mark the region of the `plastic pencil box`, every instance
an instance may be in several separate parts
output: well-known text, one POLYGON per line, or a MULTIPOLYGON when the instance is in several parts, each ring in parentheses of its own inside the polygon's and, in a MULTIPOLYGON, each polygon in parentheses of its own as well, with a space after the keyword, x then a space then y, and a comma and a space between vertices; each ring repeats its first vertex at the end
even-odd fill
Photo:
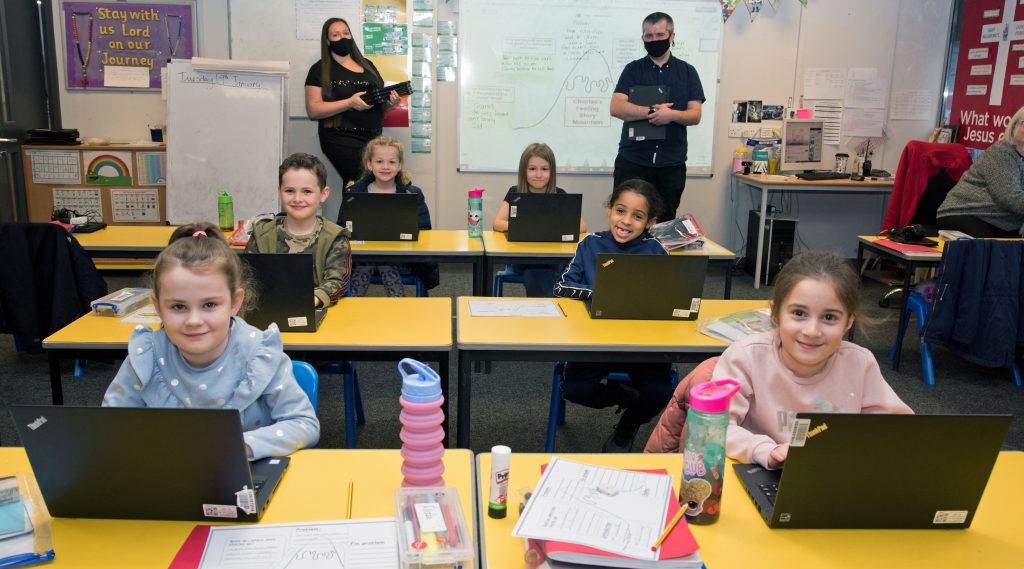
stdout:
POLYGON ((94 313, 98 315, 115 316, 123 316, 147 304, 150 300, 151 290, 147 288, 123 288, 91 302, 91 307, 94 313))
POLYGON ((418 488, 400 488, 395 491, 395 506, 400 566, 404 569, 420 569, 446 567, 457 567, 468 569, 474 568, 475 553, 474 544, 463 515, 457 489, 450 487, 422 487, 418 488))

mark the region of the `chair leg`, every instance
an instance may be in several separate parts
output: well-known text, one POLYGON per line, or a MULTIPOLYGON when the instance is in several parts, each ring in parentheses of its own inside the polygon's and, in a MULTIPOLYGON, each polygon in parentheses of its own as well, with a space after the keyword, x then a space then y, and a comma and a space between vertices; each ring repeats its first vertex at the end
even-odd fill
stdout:
POLYGON ((357 423, 361 425, 365 425, 365 416, 360 386, 358 382, 358 374, 353 363, 352 368, 352 381, 354 385, 355 401, 355 408, 357 423))
POLYGON ((356 406, 355 401, 356 395, 356 380, 352 369, 347 373, 343 373, 344 395, 344 418, 346 435, 346 447, 350 449, 356 448, 356 406))
POLYGON ((74 362, 74 366, 73 377, 79 378, 84 377, 85 373, 85 360, 77 359, 74 362))
POLYGON ((561 394, 561 381, 564 370, 564 363, 560 363, 555 366, 552 377, 551 396, 545 446, 545 452, 549 453, 554 452, 555 440, 558 425, 564 424, 564 401, 561 394))
POLYGON ((923 381, 927 386, 935 386, 934 366, 931 352, 929 344, 922 339, 920 345, 923 381))
POLYGON ((1012 365, 1011 368, 1012 381, 1016 387, 1024 387, 1024 381, 1022 381, 1022 377, 1020 368, 1019 363, 1015 361, 1012 365))
POLYGON ((504 280, 498 275, 496 275, 494 280, 494 284, 493 288, 495 297, 503 297, 503 284, 504 280))

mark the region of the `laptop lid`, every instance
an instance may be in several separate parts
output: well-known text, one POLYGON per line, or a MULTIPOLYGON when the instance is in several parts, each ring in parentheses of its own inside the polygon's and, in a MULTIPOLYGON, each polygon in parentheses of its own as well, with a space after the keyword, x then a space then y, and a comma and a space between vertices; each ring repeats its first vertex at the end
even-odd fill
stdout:
MULTIPOLYGON (((670 91, 669 87, 664 85, 647 86, 643 85, 637 85, 630 88, 628 95, 629 102, 642 106, 650 106, 668 102, 670 91)), ((666 136, 666 129, 664 125, 660 126, 651 124, 647 119, 626 122, 628 138, 635 141, 654 140, 663 140, 666 136)))
POLYGON ((601 253, 597 255, 593 295, 589 303, 591 318, 612 319, 683 320, 694 320, 698 317, 708 260, 705 256, 618 254, 601 253))
POLYGON ((256 483, 247 459, 239 412, 233 409, 172 409, 10 405, 10 410, 50 514, 60 517, 227 521, 257 521, 287 466, 289 458, 269 458, 253 464, 266 479, 256 497, 251 491, 256 483))
POLYGON ((538 194, 517 192, 512 195, 509 205, 509 224, 506 238, 511 242, 577 242, 579 238, 580 222, 582 206, 582 194, 562 194, 558 193, 538 194))
POLYGON ((312 299, 315 286, 313 256, 307 253, 239 253, 239 257, 250 268, 256 300, 254 307, 243 318, 250 324, 261 329, 266 329, 270 323, 277 323, 281 332, 316 332, 326 313, 326 309, 317 309, 312 299))
POLYGON ((965 528, 970 526, 1012 419, 1011 415, 915 415, 798 413, 794 422, 795 433, 780 480, 778 471, 765 471, 757 465, 734 465, 737 475, 756 502, 765 481, 774 478, 778 483, 773 507, 758 506, 769 525, 774 528, 859 528, 938 529, 965 528))
POLYGON ((343 224, 351 233, 351 239, 363 241, 417 241, 419 233, 417 196, 412 193, 378 194, 374 193, 344 193, 341 211, 343 224))

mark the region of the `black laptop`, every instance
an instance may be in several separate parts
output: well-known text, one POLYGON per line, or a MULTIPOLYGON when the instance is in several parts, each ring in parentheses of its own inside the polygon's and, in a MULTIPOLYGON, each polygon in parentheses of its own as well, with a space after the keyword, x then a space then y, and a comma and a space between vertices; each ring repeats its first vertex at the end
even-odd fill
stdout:
POLYGON ((249 463, 238 409, 175 409, 10 405, 11 413, 49 512, 58 517, 225 521, 259 521, 290 460, 282 456, 249 463))
POLYGON ((517 192, 512 194, 509 206, 509 224, 506 238, 510 242, 575 242, 579 241, 580 222, 582 206, 582 194, 534 193, 517 192))
POLYGON ((244 321, 258 328, 265 329, 272 323, 277 323, 281 332, 316 332, 327 312, 326 308, 316 308, 313 299, 315 285, 313 256, 307 253, 284 254, 280 253, 239 253, 240 259, 250 267, 256 299, 255 307, 244 315, 244 321))
POLYGON ((417 195, 412 193, 379 194, 375 193, 344 193, 341 209, 343 224, 351 233, 351 239, 359 241, 417 241, 419 236, 417 195))
POLYGON ((783 470, 769 471, 755 464, 734 464, 734 470, 768 525, 773 528, 853 528, 946 529, 969 528, 1011 422, 1011 415, 911 415, 798 413, 793 423, 793 438, 783 470))
POLYGON ((699 313, 708 260, 704 255, 653 255, 600 253, 597 257, 593 294, 588 303, 591 317, 597 319, 681 320, 695 320, 699 313))
MULTIPOLYGON (((669 87, 665 85, 646 86, 638 85, 630 88, 628 96, 629 102, 641 106, 651 106, 668 102, 670 91, 669 87)), ((652 124, 646 119, 635 121, 626 122, 627 130, 627 137, 633 141, 656 140, 663 140, 666 136, 666 125, 657 126, 652 124)))

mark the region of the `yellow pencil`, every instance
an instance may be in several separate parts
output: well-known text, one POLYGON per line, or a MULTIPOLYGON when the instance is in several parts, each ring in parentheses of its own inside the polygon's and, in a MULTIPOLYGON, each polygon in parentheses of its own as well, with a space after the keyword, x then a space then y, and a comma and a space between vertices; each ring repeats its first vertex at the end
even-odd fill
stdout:
POLYGON ((680 509, 667 525, 657 540, 651 548, 652 551, 656 551, 658 548, 677 524, 683 516, 686 510, 681 506, 680 509))
POLYGON ((352 508, 354 488, 354 482, 350 480, 348 486, 348 495, 346 513, 346 519, 352 519, 352 508))

